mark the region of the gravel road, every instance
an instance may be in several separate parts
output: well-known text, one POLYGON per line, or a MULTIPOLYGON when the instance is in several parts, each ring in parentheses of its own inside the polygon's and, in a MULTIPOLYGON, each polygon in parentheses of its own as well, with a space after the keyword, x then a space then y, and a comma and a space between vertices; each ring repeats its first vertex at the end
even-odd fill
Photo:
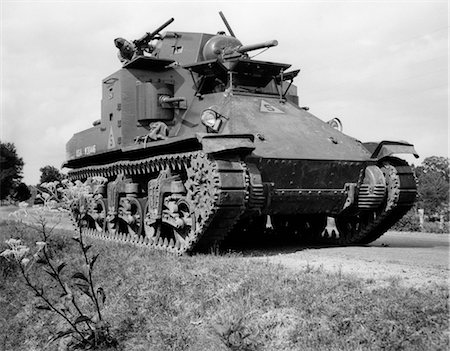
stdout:
POLYGON ((433 284, 445 285, 449 286, 449 248, 450 236, 446 234, 438 234, 403 232, 390 231, 374 242, 365 246, 343 247, 295 248, 276 252, 272 251, 262 252, 252 259, 264 260, 289 267, 294 270, 317 269, 332 272, 339 272, 363 278, 378 285, 387 284, 394 280, 404 285, 414 287, 421 287, 433 284))

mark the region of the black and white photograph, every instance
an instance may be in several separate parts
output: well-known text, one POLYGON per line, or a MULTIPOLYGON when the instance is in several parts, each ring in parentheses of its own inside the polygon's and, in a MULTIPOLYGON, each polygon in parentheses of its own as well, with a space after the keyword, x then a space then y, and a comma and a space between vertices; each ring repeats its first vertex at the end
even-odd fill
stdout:
POLYGON ((446 350, 450 348, 449 303, 450 244, 449 71, 449 2, 444 0, 226 1, 0 0, 0 351, 41 351, 104 350, 137 351, 446 350))

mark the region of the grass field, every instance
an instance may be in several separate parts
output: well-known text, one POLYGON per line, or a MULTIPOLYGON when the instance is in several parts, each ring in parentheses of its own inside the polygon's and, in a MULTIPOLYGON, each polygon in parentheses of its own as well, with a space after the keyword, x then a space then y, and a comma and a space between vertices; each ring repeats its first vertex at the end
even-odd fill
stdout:
MULTIPOLYGON (((118 340, 120 350, 342 350, 445 350, 449 348, 448 287, 437 286, 415 289, 402 287, 394 279, 389 286, 378 287, 373 280, 362 280, 340 274, 332 274, 306 266, 303 272, 294 273, 286 268, 268 263, 252 261, 237 254, 178 257, 125 245, 95 241, 90 254, 99 253, 94 279, 104 289, 107 297, 102 315, 111 324, 111 331, 118 340)), ((34 309, 35 298, 25 285, 16 266, 0 257, 0 350, 65 350, 57 342, 48 346, 49 339, 64 323, 51 312, 34 309)), ((52 238, 51 243, 55 249, 55 256, 69 263, 66 273, 73 272, 83 263, 77 243, 71 239, 73 233, 59 230, 52 238)), ((6 249, 5 240, 11 237, 20 238, 30 246, 37 241, 36 233, 29 229, 19 228, 10 222, 1 222, 0 227, 0 251, 6 249)), ((47 276, 34 272, 37 281, 56 296, 60 293, 47 276)), ((80 299, 80 304, 87 309, 87 301, 80 299)))

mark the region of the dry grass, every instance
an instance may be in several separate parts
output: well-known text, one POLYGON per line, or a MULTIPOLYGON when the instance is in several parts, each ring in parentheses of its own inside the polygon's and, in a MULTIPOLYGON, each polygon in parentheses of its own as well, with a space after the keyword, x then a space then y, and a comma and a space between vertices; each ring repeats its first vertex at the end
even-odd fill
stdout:
MULTIPOLYGON (((307 267, 301 273, 293 273, 282 266, 252 261, 236 254, 223 256, 201 255, 190 257, 177 257, 130 246, 98 241, 91 250, 100 252, 96 274, 96 278, 108 294, 103 315, 111 324, 114 335, 119 339, 119 350, 349 350, 431 350, 448 349, 448 288, 442 286, 420 289, 407 289, 393 282, 390 286, 381 288, 366 280, 360 280, 340 274, 330 274, 307 267)), ((25 288, 13 266, 0 261, 0 350, 42 350, 59 323, 58 319, 47 312, 37 311, 32 307, 33 297, 25 288)), ((53 239, 59 253, 75 266, 81 261, 74 242, 69 239, 71 233, 62 231, 53 239)), ((21 233, 9 223, 0 225, 0 251, 5 238, 20 236, 27 242, 35 241, 29 230, 21 233)), ((57 350, 59 345, 52 345, 47 350, 57 350)))

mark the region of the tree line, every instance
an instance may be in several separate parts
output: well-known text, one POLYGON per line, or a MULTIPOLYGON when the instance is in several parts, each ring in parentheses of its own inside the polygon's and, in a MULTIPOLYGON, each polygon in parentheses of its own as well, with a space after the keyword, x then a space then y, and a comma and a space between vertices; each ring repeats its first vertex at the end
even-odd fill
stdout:
POLYGON ((32 196, 32 192, 36 192, 40 184, 53 181, 60 181, 67 177, 55 167, 50 165, 45 166, 40 169, 41 174, 39 184, 34 187, 26 184, 22 182, 23 176, 23 171, 24 163, 22 158, 18 154, 15 145, 12 143, 7 142, 5 143, 0 141, 0 199, 1 203, 19 202, 28 200, 32 196))

